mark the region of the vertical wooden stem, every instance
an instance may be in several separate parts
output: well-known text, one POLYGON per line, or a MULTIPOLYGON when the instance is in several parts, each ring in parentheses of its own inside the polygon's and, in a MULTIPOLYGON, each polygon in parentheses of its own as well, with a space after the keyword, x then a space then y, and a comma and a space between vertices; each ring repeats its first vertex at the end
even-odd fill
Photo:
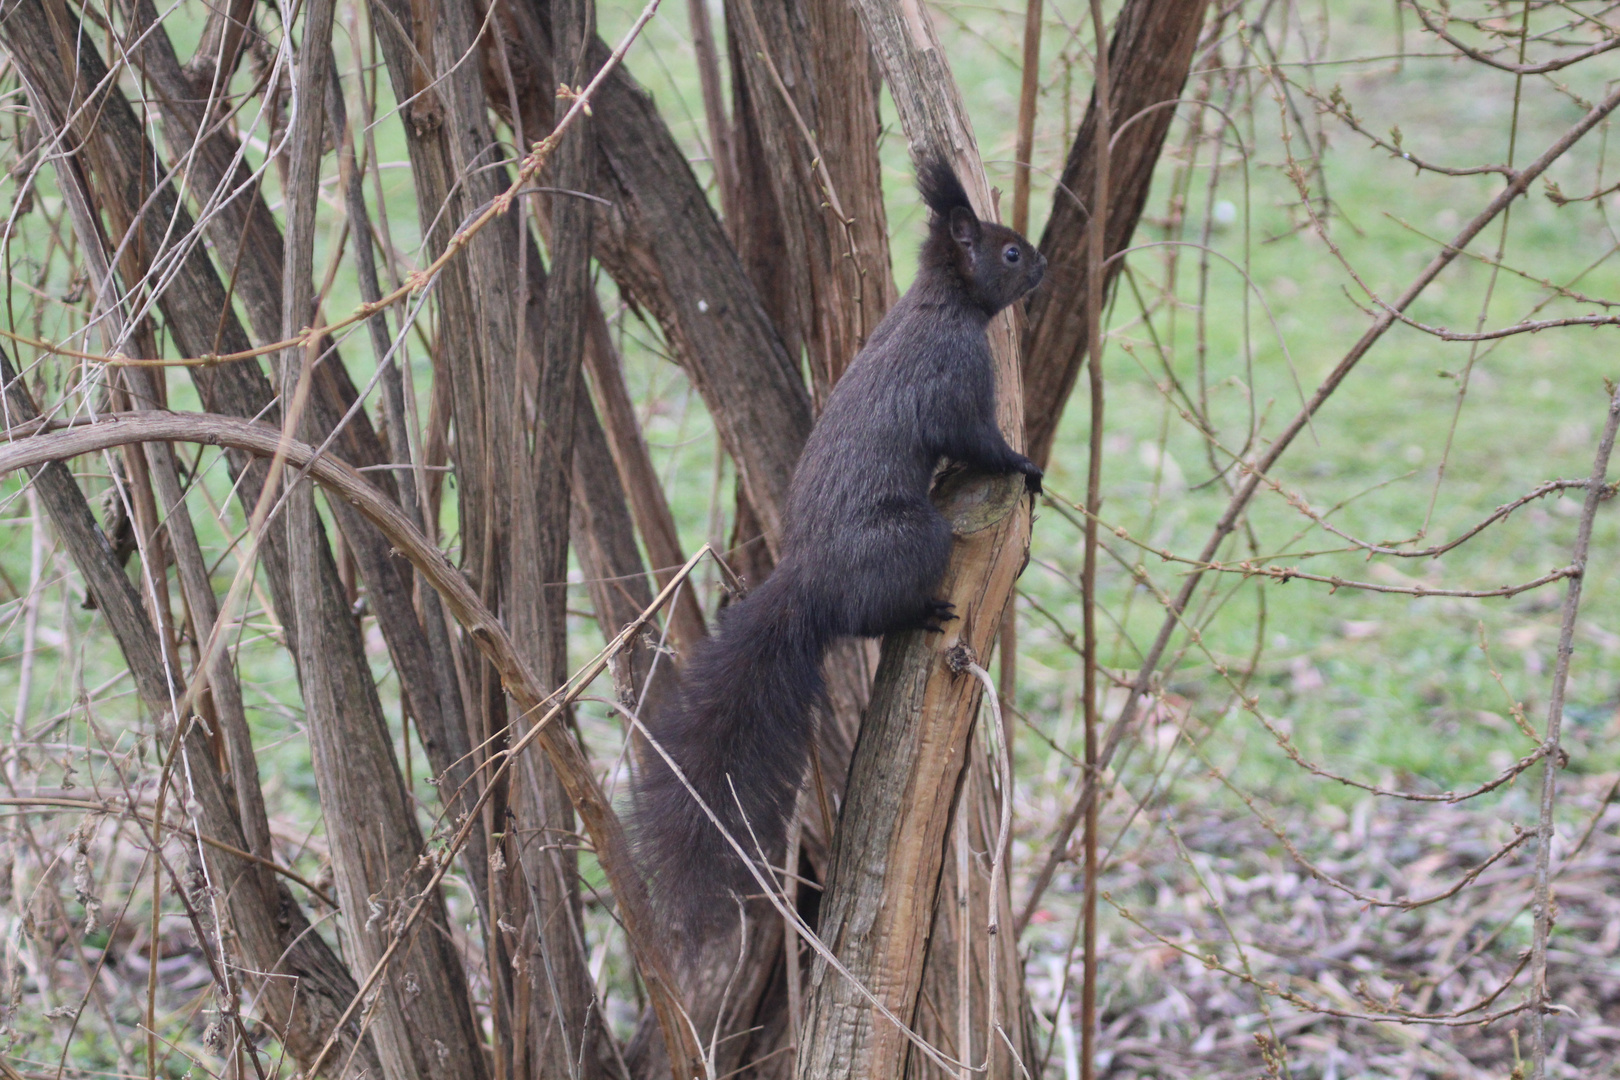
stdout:
POLYGON ((1016 591, 1009 598, 1002 620, 997 642, 998 656, 998 669, 997 692, 1002 702, 1010 706, 1015 702, 1017 667, 1017 624, 1016 619, 1017 597, 1016 591))
MULTIPOLYGON (((1097 122, 1093 150, 1096 161, 1096 183, 1088 235, 1089 243, 1086 308, 1089 346, 1090 436, 1086 503, 1087 507, 1082 575, 1085 757, 1087 776, 1096 789, 1098 762, 1097 632, 1096 619, 1097 510, 1100 501, 1102 441, 1104 415, 1102 311, 1109 188, 1111 122, 1110 109, 1111 94, 1108 49, 1100 0, 1089 0, 1097 56, 1094 98, 1097 122)), ((1083 904, 1083 966, 1081 1007, 1081 1078, 1091 1080, 1095 1076, 1096 988, 1097 827, 1099 799, 1091 799, 1086 808, 1084 840, 1085 880, 1083 904)))
POLYGON ((718 53, 706 0, 688 0, 688 15, 706 120, 709 131, 713 167, 720 200, 722 216, 729 226, 736 211, 738 180, 731 123, 726 114, 721 84, 718 53))
MULTIPOLYGON (((1030 161, 1033 151, 1033 131, 1039 80, 1040 43, 1043 17, 1043 0, 1027 0, 1023 45, 1023 65, 1016 138, 1014 185, 1011 226, 1020 233, 1027 234, 1030 190, 1030 161)), ((1007 635, 1003 630, 1002 649, 1007 648, 1007 635)))
POLYGON ((1562 718, 1574 636, 1594 520, 1606 492, 1607 468, 1620 426, 1620 388, 1611 388, 1606 421, 1589 479, 1571 562, 1577 571, 1569 577, 1562 612, 1556 664, 1549 700, 1543 759, 1533 906, 1535 920, 1531 954, 1531 978, 1533 1043, 1531 1080, 1544 1080, 1548 1047, 1546 1020, 1550 998, 1546 983, 1549 939, 1554 920, 1550 865, 1557 772, 1563 765, 1560 743, 1562 718))

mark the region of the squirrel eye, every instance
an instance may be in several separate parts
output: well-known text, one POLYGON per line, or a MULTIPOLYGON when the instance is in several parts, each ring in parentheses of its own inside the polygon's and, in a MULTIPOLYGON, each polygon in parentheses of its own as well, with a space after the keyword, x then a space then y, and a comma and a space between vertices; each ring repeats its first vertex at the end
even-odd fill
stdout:
POLYGON ((1011 265, 1015 265, 1021 260, 1021 252, 1017 246, 1008 246, 1004 251, 1003 257, 1005 262, 1011 265))

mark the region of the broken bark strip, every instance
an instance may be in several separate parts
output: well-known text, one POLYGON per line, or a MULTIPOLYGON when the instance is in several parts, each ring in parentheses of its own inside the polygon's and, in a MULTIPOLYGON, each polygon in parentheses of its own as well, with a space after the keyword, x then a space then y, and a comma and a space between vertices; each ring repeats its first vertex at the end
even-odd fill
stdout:
MULTIPOLYGON (((1112 135, 1110 151, 1105 259, 1125 249, 1144 210, 1157 162, 1176 110, 1174 106, 1188 75, 1209 0, 1128 0, 1118 17, 1106 60, 1114 76, 1109 98, 1112 135)), ((1044 466, 1049 458, 1059 420, 1090 348, 1087 313, 1090 213, 1078 200, 1089 200, 1096 187, 1096 161, 1092 148, 1098 120, 1094 99, 1070 148, 1039 250, 1049 259, 1045 283, 1031 296, 1024 345, 1023 377, 1028 456, 1044 466)), ((1107 265, 1102 288, 1105 296, 1124 264, 1117 259, 1107 265)))
POLYGON ((576 739, 559 719, 560 709, 538 684, 503 625, 479 600, 466 578, 405 517, 397 504, 385 498, 349 465, 329 456, 316 456, 313 447, 297 441, 285 442, 278 430, 257 423, 209 414, 180 413, 146 414, 110 414, 98 422, 31 437, 0 446, 0 475, 129 443, 162 440, 222 446, 268 458, 283 450, 288 465, 307 471, 329 494, 350 502, 388 538, 438 592, 450 612, 497 671, 517 705, 535 722, 526 738, 538 742, 554 766, 583 822, 615 898, 626 938, 671 1050, 672 1075, 678 1080, 698 1075, 699 1047, 678 1003, 664 940, 653 917, 648 894, 630 855, 627 838, 576 739))
MULTIPOLYGON (((961 631, 944 637, 916 632, 888 637, 869 709, 856 746, 821 910, 821 935, 854 978, 866 986, 893 1015, 911 1021, 924 968, 949 823, 965 768, 981 690, 977 680, 950 672, 945 651, 963 644, 976 656, 988 655, 1006 597, 1024 562, 1029 519, 1022 493, 1015 485, 979 476, 959 476, 942 491, 945 512, 957 539, 941 591, 963 614, 961 631)), ((800 1077, 900 1077, 913 1044, 851 982, 818 958, 810 975, 808 1008, 799 1052, 800 1077)))
MULTIPOLYGON (((1000 889, 994 918, 990 910, 992 858, 998 838, 999 790, 990 785, 996 771, 985 758, 982 739, 969 740, 970 761, 948 836, 948 845, 955 849, 960 819, 965 814, 967 829, 965 860, 954 850, 944 858, 913 1024, 917 1033, 932 1045, 959 1052, 966 1043, 973 1066, 991 1061, 989 1075, 997 1080, 1014 1080, 1023 1076, 988 1021, 994 994, 997 1022, 1032 1074, 1041 1043, 1036 1038, 1023 977, 1023 961, 1010 930, 1014 917, 1010 890, 1000 889), (993 921, 999 928, 994 938, 986 930, 993 921)), ((948 1074, 913 1047, 907 1056, 906 1080, 936 1080, 948 1074)))

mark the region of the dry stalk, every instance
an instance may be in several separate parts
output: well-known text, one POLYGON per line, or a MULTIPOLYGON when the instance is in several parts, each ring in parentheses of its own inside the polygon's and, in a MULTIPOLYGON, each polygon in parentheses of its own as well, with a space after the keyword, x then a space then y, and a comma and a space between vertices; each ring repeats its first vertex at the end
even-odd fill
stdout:
POLYGON ((1564 701, 1594 520, 1607 491, 1608 466, 1620 425, 1620 387, 1611 383, 1606 420, 1594 459, 1572 553, 1573 574, 1569 577, 1561 612, 1556 664, 1549 694, 1546 726, 1541 749, 1543 764, 1538 818, 1533 907, 1535 922, 1530 961, 1531 981, 1529 1004, 1533 1009, 1531 1080, 1544 1080, 1548 1048, 1545 1017, 1556 1008, 1547 989, 1548 948, 1555 917, 1551 878, 1551 849, 1553 841, 1558 772, 1566 759, 1561 746, 1564 701))

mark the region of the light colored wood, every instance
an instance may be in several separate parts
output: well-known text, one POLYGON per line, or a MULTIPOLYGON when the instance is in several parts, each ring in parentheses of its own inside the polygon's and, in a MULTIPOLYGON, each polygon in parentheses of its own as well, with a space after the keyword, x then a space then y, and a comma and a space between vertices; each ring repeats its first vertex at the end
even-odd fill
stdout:
MULTIPOLYGON (((821 935, 842 964, 895 1016, 911 1021, 927 958, 948 828, 966 763, 980 696, 978 680, 951 672, 945 654, 962 643, 976 656, 988 655, 1011 587, 1025 561, 1030 521, 1021 478, 963 477, 947 483, 942 503, 958 537, 940 594, 957 604, 960 631, 943 636, 913 632, 887 640, 870 707, 856 747, 822 912, 821 935)), ((798 1072, 803 1078, 888 1078, 902 1075, 913 1043, 850 982, 819 958, 812 970, 798 1072)))
MULTIPOLYGON (((953 803, 968 760, 968 745, 981 694, 977 679, 953 673, 944 659, 951 648, 964 643, 975 658, 988 657, 1013 585, 1026 560, 1031 519, 1021 477, 958 477, 937 496, 958 538, 939 595, 955 604, 961 619, 944 635, 906 634, 887 639, 870 706, 857 744, 822 909, 821 935, 850 974, 847 979, 819 957, 812 971, 797 1070, 801 1079, 901 1077, 914 1044, 851 980, 859 981, 894 1018, 911 1021, 925 964, 953 803)), ((990 194, 966 112, 928 16, 918 0, 856 0, 915 158, 942 157, 953 165, 982 217, 994 218, 990 194)), ((989 335, 996 366, 998 422, 1012 446, 1023 446, 1023 420, 1017 328, 1011 311, 993 321, 989 335)))

